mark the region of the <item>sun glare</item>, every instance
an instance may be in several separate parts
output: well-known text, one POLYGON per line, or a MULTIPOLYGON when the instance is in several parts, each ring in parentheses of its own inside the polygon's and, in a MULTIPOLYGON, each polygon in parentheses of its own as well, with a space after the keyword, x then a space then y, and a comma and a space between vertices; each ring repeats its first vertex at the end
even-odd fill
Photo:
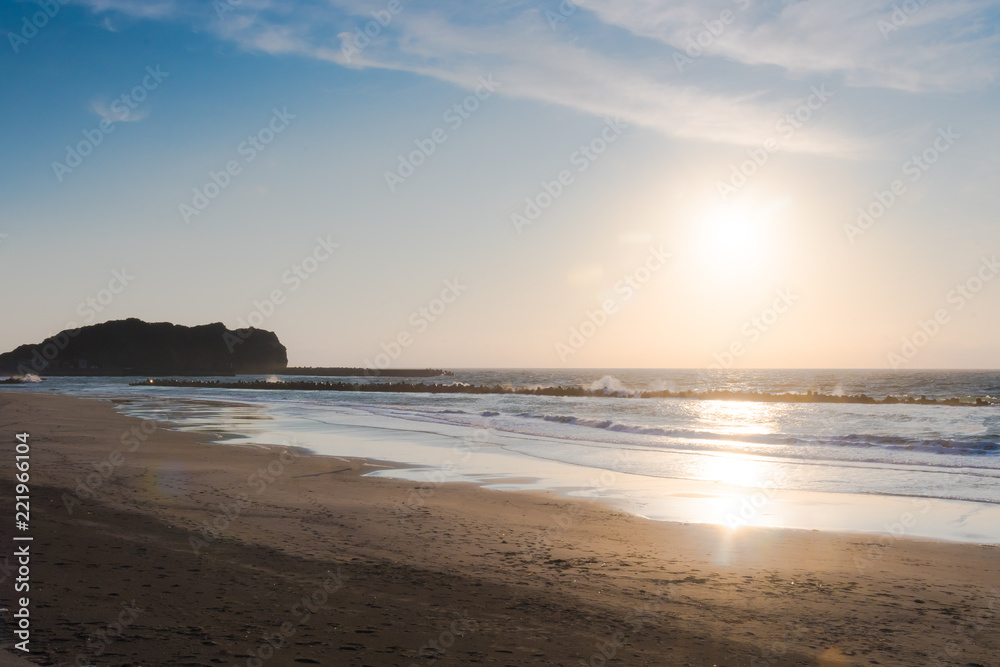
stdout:
POLYGON ((787 203, 783 201, 777 201, 768 206, 756 206, 746 202, 713 205, 693 217, 692 244, 702 262, 711 267, 714 274, 725 279, 747 277, 758 269, 768 265, 780 240, 775 233, 775 219, 787 203))
POLYGON ((722 258, 731 259, 747 254, 752 254, 759 244, 760 234, 756 221, 750 216, 737 210, 718 214, 706 221, 706 238, 715 254, 722 258))
POLYGON ((761 467, 752 460, 744 457, 723 454, 721 455, 709 456, 705 459, 702 472, 705 479, 742 487, 757 487, 763 482, 761 478, 761 467))

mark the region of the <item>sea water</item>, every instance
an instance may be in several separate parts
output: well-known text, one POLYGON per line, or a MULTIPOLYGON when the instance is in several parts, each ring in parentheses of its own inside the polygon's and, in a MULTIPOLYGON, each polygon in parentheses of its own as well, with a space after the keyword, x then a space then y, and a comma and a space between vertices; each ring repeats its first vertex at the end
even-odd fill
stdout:
MULTIPOLYGON (((374 473, 430 483, 470 481, 497 488, 543 490, 597 498, 631 512, 656 519, 721 523, 735 528, 756 525, 852 531, 1000 543, 1000 407, 836 403, 774 403, 633 398, 639 390, 718 390, 942 398, 996 400, 1000 393, 1000 373, 951 371, 665 370, 605 369, 583 370, 453 370, 454 375, 419 381, 519 387, 576 386, 604 390, 604 397, 257 390, 132 387, 123 378, 51 378, 32 388, 128 400, 120 408, 133 416, 171 419, 178 427, 204 431, 221 443, 293 444, 319 454, 366 457, 407 465, 374 473)), ((384 379, 349 378, 362 384, 384 379)))

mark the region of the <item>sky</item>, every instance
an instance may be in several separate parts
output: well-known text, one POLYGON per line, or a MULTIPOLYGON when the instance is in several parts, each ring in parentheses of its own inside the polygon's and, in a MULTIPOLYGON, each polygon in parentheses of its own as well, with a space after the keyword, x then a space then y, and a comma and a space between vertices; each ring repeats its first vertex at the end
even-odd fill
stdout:
POLYGON ((68 328, 129 317, 191 325, 215 322, 274 330, 288 349, 290 365, 390 367, 753 368, 1000 368, 1000 228, 998 224, 1000 3, 979 1, 785 0, 542 0, 538 1, 282 0, 51 0, 0 4, 0 155, 0 349, 8 350, 68 328))

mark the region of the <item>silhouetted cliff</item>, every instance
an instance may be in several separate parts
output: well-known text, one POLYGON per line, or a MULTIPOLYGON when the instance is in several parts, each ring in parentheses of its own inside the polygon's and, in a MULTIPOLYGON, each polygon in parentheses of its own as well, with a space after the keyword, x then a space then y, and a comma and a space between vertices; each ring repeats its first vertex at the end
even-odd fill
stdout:
POLYGON ((23 345, 10 352, 0 355, 0 373, 34 373, 40 375, 228 375, 236 373, 280 373, 288 366, 286 349, 273 332, 253 328, 230 330, 220 323, 189 327, 167 323, 148 323, 132 318, 63 331, 35 345, 23 345))

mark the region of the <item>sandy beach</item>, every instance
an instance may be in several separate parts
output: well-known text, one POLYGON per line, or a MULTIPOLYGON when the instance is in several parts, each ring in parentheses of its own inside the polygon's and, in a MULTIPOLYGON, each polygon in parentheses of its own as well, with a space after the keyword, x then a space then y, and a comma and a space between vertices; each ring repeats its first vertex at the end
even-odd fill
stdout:
MULTIPOLYGON (((964 665, 1000 665, 1000 547, 804 531, 741 529, 642 520, 592 503, 539 493, 493 491, 462 484, 419 484, 362 475, 389 464, 377 461, 316 456, 278 447, 207 444, 204 435, 167 430, 162 424, 121 416, 109 402, 42 394, 0 392, 0 416, 7 452, 0 479, 6 506, 0 534, 4 547, 2 600, 12 606, 13 434, 29 432, 31 464, 31 662, 42 665, 533 665, 964 665)), ((5 631, 3 649, 15 643, 5 631)))

